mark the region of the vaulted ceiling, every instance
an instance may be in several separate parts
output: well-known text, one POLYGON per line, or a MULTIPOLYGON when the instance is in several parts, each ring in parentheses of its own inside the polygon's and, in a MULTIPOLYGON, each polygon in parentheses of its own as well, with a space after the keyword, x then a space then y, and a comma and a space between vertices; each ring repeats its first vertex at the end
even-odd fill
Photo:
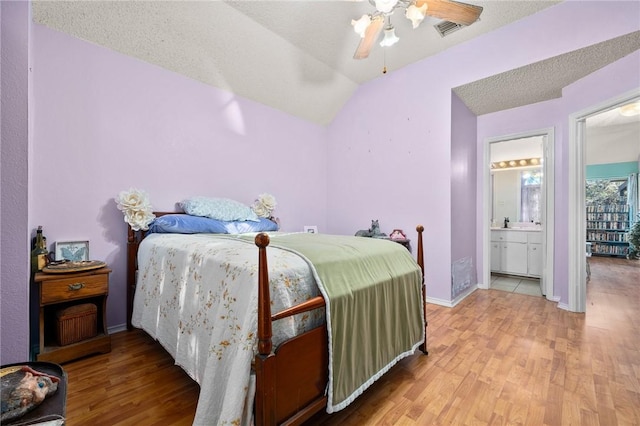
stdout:
MULTIPOLYGON (((428 17, 416 31, 400 13, 393 17, 400 42, 390 48, 374 47, 368 60, 353 60, 352 55, 359 41, 350 24, 350 20, 372 11, 373 7, 368 1, 104 1, 52 1, 33 1, 33 18, 35 22, 156 65, 322 125, 329 124, 360 84, 379 77, 386 62, 389 72, 438 53, 455 45, 555 5, 558 1, 468 1, 484 8, 480 20, 443 38, 433 27, 441 20, 428 17)), ((563 87, 640 48, 640 33, 635 33, 455 88, 455 92, 475 114, 479 115, 559 97, 563 87)))

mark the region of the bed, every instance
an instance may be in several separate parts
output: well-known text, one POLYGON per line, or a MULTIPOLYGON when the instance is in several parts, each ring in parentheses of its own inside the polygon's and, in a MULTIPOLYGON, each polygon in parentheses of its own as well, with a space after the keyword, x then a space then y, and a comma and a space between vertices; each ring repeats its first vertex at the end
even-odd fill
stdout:
MULTIPOLYGON (((402 245, 373 238, 329 236, 318 234, 266 232, 229 235, 196 235, 150 234, 128 228, 127 263, 127 326, 141 328, 162 344, 186 372, 200 384, 201 390, 194 424, 301 424, 323 408, 330 413, 344 408, 399 360, 419 350, 427 354, 422 226, 417 226, 417 265, 402 245), (382 250, 393 252, 383 257, 404 271, 377 289, 366 290, 358 284, 368 280, 360 277, 387 274, 384 260, 361 260, 359 250, 382 250), (348 258, 335 245, 347 246, 343 250, 354 252, 355 262, 365 263, 366 267, 348 266, 345 272, 335 266, 336 258, 348 258), (363 294, 366 302, 341 301, 334 294, 343 292, 363 294), (354 303, 362 310, 344 320, 339 317, 347 311, 354 303), (364 330, 348 335, 352 329, 363 330, 367 328, 385 329, 369 336, 364 330), (346 276, 353 288, 336 284, 346 276), (204 290, 208 282, 216 282, 216 289, 204 290), (233 286, 241 282, 245 286, 231 294, 233 286), (222 358, 230 360, 231 365, 220 366, 222 358), (314 288, 299 288, 310 280, 314 288), (181 258, 199 262, 197 267, 181 258), (387 312, 393 304, 400 310, 387 312), (360 323, 374 327, 356 327, 360 323)), ((156 217, 174 214, 156 211, 156 217)))

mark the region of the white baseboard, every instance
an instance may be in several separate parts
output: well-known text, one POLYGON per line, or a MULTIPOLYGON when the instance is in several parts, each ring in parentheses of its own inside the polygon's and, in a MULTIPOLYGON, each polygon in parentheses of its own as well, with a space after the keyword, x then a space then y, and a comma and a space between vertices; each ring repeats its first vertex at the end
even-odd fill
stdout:
POLYGON ((109 326, 107 330, 109 334, 113 334, 119 332, 128 330, 126 324, 122 324, 114 326, 110 327, 109 326))
POLYGON ((467 292, 460 295, 454 300, 452 301, 441 299, 429 297, 426 298, 426 303, 430 303, 446 307, 450 307, 450 308, 454 307, 475 291, 478 289, 478 285, 470 288, 467 292))
POLYGON ((447 300, 429 297, 427 297, 425 301, 428 303, 446 307, 453 307, 453 305, 451 301, 447 300))
MULTIPOLYGON (((479 289, 484 290, 489 290, 481 284, 477 284, 477 286, 471 288, 465 293, 457 297, 455 300, 451 301, 442 299, 427 297, 426 299, 426 303, 430 303, 450 308, 454 307, 461 302, 475 291, 479 289)), ((570 310, 568 304, 560 303, 560 296, 554 296, 552 297, 547 297, 546 299, 552 302, 558 303, 558 308, 566 310, 570 310)))

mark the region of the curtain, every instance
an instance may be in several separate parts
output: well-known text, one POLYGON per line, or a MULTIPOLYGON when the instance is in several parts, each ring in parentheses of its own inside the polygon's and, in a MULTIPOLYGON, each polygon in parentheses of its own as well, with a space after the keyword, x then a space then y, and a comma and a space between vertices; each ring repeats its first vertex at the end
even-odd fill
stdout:
POLYGON ((540 185, 531 185, 529 186, 523 186, 521 194, 522 200, 521 206, 522 212, 522 222, 540 222, 541 200, 541 189, 540 185))
POLYGON ((541 194, 541 171, 526 171, 521 173, 521 222, 540 222, 541 218, 541 194))

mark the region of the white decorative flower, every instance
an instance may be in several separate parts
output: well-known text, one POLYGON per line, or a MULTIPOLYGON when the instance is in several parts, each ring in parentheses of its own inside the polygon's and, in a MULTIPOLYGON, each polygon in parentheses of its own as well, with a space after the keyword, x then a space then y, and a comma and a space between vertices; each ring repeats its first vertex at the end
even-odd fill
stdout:
POLYGON ((254 212, 255 212, 257 216, 262 217, 268 218, 270 216, 270 212, 263 205, 256 203, 252 208, 254 212))
POLYGON ((129 190, 120 192, 116 199, 117 208, 123 212, 125 221, 130 225, 132 229, 136 231, 141 230, 147 230, 149 225, 155 217, 152 212, 152 207, 150 203, 146 192, 131 187, 129 190))
POLYGON ((116 199, 117 207, 124 212, 124 211, 129 210, 137 211, 150 209, 150 204, 146 192, 134 188, 130 188, 129 191, 121 191, 116 199))
POLYGON ((252 206, 253 211, 260 217, 270 218, 277 204, 276 200, 274 196, 270 194, 265 193, 259 195, 252 206))
POLYGON ((264 193, 265 194, 260 194, 258 198, 258 202, 264 206, 267 210, 272 211, 274 210, 277 204, 276 200, 274 196, 270 194, 264 193))
POLYGON ((124 220, 130 225, 133 230, 147 230, 149 225, 155 217, 150 211, 130 211, 125 214, 124 220))

